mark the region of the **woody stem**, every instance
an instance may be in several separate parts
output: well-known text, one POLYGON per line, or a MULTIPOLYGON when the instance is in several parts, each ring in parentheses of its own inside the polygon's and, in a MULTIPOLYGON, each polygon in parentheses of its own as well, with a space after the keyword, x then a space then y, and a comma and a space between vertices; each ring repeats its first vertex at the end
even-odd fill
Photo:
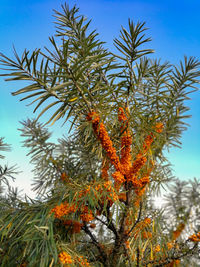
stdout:
POLYGON ((126 183, 125 181, 126 196, 125 207, 123 212, 122 219, 119 231, 119 235, 117 236, 116 237, 114 247, 112 253, 112 266, 116 266, 117 261, 119 253, 120 253, 120 249, 122 246, 124 242, 127 237, 127 234, 125 232, 125 222, 129 208, 130 204, 131 197, 130 199, 131 194, 131 190, 129 190, 127 181, 126 183))
MULTIPOLYGON (((90 239, 91 237, 92 242, 97 248, 100 254, 101 260, 104 265, 106 263, 107 261, 107 256, 103 249, 102 248, 100 244, 97 240, 96 238, 89 229, 86 223, 85 222, 83 227, 84 228, 82 228, 87 235, 89 235, 90 239)), ((104 266, 106 267, 106 265, 105 265, 104 266)))

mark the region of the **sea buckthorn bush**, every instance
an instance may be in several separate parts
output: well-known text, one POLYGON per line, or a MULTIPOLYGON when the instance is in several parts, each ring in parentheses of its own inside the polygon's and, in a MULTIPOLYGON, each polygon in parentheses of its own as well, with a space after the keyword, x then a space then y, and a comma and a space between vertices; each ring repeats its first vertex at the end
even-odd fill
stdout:
MULTIPOLYGON (((15 177, 16 169, 0 165, 0 210, 0 258, 1 266, 18 266, 39 267, 66 266, 117 267, 199 266, 199 244, 200 240, 199 209, 200 197, 198 180, 187 182, 173 179, 170 165, 164 152, 174 146, 180 146, 180 139, 186 127, 188 94, 196 90, 200 75, 200 62, 193 57, 185 58, 178 66, 147 58, 155 51, 146 47, 151 39, 147 37, 145 23, 128 21, 128 29, 122 27, 119 37, 114 39, 115 53, 105 48, 96 31, 92 31, 90 22, 83 16, 79 14, 79 9, 75 6, 71 8, 65 4, 60 11, 55 11, 57 32, 50 40, 54 50, 45 52, 36 49, 32 52, 25 50, 21 57, 14 51, 15 60, 0 53, 0 64, 8 71, 2 75, 9 76, 8 80, 23 80, 30 82, 12 95, 24 95, 22 100, 32 100, 36 105, 34 112, 40 110, 37 119, 28 119, 22 122, 21 134, 24 139, 24 146, 28 148, 34 170, 34 189, 37 195, 37 199, 21 198, 9 186, 9 179, 15 177), (53 124, 60 120, 71 129, 67 135, 54 144, 50 141, 51 134, 44 124, 40 123, 38 119, 48 110, 51 117, 45 117, 46 124, 53 124), (163 204, 160 209, 153 201, 164 186, 167 195, 162 198, 163 204), (8 191, 7 195, 3 195, 3 182, 8 191)), ((10 149, 1 137, 0 142, 0 150, 4 151, 10 149)))

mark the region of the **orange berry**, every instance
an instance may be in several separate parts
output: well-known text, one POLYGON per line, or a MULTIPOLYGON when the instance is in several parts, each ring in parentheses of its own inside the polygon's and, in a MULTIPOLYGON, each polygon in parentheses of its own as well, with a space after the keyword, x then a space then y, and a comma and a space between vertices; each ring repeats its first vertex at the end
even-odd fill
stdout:
POLYGON ((93 223, 92 225, 91 223, 89 227, 93 229, 96 227, 96 224, 93 223))
POLYGON ((68 180, 68 177, 66 173, 65 172, 61 174, 61 180, 65 182, 68 180))
POLYGON ((59 259, 62 264, 72 264, 73 262, 73 261, 70 255, 67 253, 63 251, 64 252, 62 252, 58 255, 59 259))
POLYGON ((161 133, 162 132, 164 127, 163 123, 160 122, 155 125, 155 129, 157 133, 161 133))
POLYGON ((155 249, 153 250, 157 253, 158 252, 160 252, 161 248, 160 250, 160 245, 156 245, 155 249))

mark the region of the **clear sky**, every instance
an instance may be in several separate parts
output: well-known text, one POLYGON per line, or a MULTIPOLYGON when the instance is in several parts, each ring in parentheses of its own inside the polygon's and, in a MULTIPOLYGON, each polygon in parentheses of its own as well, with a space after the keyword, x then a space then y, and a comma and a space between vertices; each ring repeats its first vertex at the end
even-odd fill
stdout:
MULTIPOLYGON (((150 46, 156 50, 155 57, 175 63, 182 59, 184 55, 200 57, 200 21, 199 16, 200 4, 200 0, 170 0, 166 1, 154 0, 145 0, 141 1, 127 0, 78 0, 76 1, 66 1, 71 6, 76 3, 80 8, 80 12, 93 20, 92 24, 100 34, 100 38, 107 42, 106 47, 113 49, 112 42, 113 38, 118 36, 121 25, 126 26, 129 17, 135 22, 140 21, 146 21, 149 28, 148 34, 154 39, 150 46)), ((48 36, 53 35, 55 31, 53 13, 53 9, 59 10, 61 5, 64 1, 58 0, 0 0, 0 51, 10 57, 12 57, 12 44, 20 54, 25 48, 29 49, 40 48, 48 44, 48 36)), ((7 157, 6 161, 11 165, 16 163, 23 172, 17 177, 16 185, 29 194, 32 175, 26 154, 28 151, 21 147, 20 142, 23 140, 17 130, 20 126, 19 121, 31 117, 35 117, 32 113, 32 107, 27 107, 25 102, 19 102, 19 98, 11 96, 11 92, 15 91, 23 83, 12 82, 6 83, 0 76, 0 118, 1 122, 0 131, 0 136, 4 136, 7 143, 12 144, 12 152, 6 153, 7 157)), ((200 97, 200 91, 192 95, 192 100, 188 103, 191 109, 192 118, 187 121, 190 125, 188 131, 184 133, 182 140, 182 149, 172 149, 168 155, 173 165, 174 174, 181 179, 189 179, 195 177, 200 178, 200 97)), ((61 123, 50 129, 56 131, 53 141, 67 131, 67 126, 60 128, 61 123)))

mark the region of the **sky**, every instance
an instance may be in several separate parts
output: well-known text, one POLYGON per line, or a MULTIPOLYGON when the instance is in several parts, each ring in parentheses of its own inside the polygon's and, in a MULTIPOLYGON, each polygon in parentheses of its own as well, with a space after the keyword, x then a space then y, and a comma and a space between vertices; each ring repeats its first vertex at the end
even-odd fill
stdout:
MULTIPOLYGON (((182 59, 184 55, 190 56, 194 56, 200 59, 200 22, 199 18, 200 0, 175 0, 162 1, 158 0, 141 1, 127 0, 79 0, 75 1, 66 1, 71 7, 75 4, 80 8, 80 13, 92 19, 92 25, 99 33, 102 40, 106 42, 106 47, 113 50, 113 38, 118 37, 121 26, 127 27, 128 17, 135 22, 140 21, 145 21, 148 28, 148 35, 152 37, 151 48, 155 49, 155 53, 154 57, 176 64, 182 59)), ((13 53, 12 46, 14 45, 18 53, 21 54, 25 48, 32 50, 49 45, 48 37, 53 35, 55 32, 53 9, 61 10, 61 6, 65 1, 55 0, 0 0, 0 52, 12 58, 13 53)), ((0 162, 12 165, 17 164, 21 172, 17 177, 15 184, 17 186, 30 196, 35 196, 31 190, 31 185, 33 176, 29 162, 30 158, 26 157, 28 151, 22 147, 22 143, 23 139, 17 129, 21 127, 19 122, 27 118, 34 118, 36 115, 32 113, 33 107, 27 106, 28 102, 19 102, 20 97, 14 97, 10 95, 24 84, 20 82, 5 82, 2 76, 0 79, 0 137, 5 137, 5 141, 12 145, 12 152, 6 153, 6 160, 0 162)), ((175 176, 185 180, 191 179, 195 177, 200 178, 200 106, 200 92, 195 92, 188 103, 192 117, 186 122, 190 124, 189 128, 183 135, 182 140, 182 149, 173 148, 166 154, 172 164, 175 176)), ((67 135, 68 126, 61 127, 61 123, 57 123, 54 127, 50 127, 50 131, 54 131, 52 141, 66 133, 67 135)), ((44 117, 41 121, 46 121, 44 117)))

